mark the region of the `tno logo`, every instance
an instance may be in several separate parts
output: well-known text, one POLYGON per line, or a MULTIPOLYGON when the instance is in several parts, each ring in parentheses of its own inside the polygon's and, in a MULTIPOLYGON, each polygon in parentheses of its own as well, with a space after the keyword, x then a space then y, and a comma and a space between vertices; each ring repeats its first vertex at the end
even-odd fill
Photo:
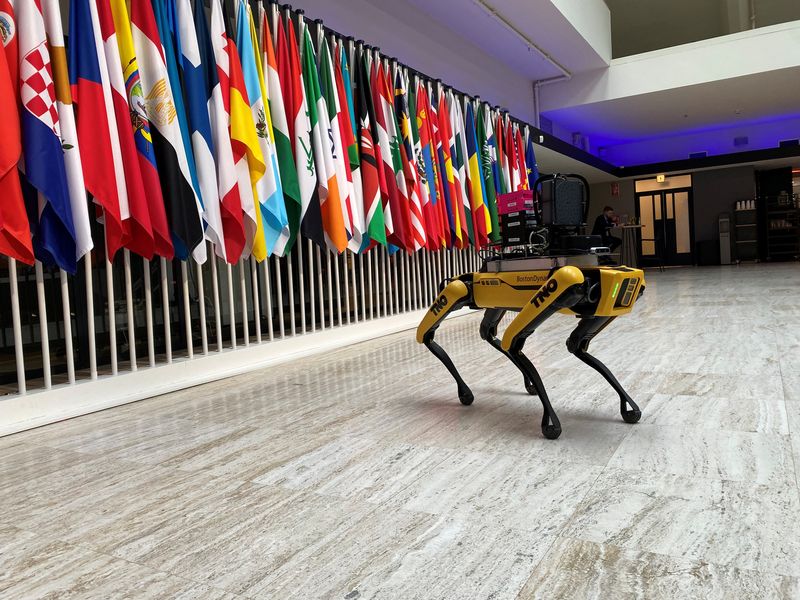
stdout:
POLYGON ((446 296, 443 295, 436 299, 431 308, 431 312, 436 316, 448 305, 448 300, 446 296))
POLYGON ((552 293, 556 291, 558 287, 558 283, 555 279, 551 279, 547 282, 546 282, 534 296, 531 302, 534 306, 538 308, 552 293))

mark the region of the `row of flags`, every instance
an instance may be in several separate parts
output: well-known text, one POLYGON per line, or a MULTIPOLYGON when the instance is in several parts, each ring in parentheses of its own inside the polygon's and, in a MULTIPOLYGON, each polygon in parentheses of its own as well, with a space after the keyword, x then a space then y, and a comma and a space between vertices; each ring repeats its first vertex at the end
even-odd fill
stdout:
POLYGON ((308 26, 301 16, 282 15, 276 5, 251 4, 246 0, 211 0, 209 12, 200 0, 69 0, 69 46, 65 46, 59 0, 0 0, 0 107, 6 132, 0 139, 0 253, 30 264, 36 259, 74 274, 79 259, 93 248, 88 198, 104 227, 106 252, 110 259, 123 247, 150 260, 155 256, 205 262, 209 245, 217 256, 233 264, 250 255, 257 260, 290 254, 300 235, 333 252, 364 252, 378 245, 409 252, 484 245, 499 239, 496 195, 530 188, 538 175, 531 137, 504 113, 420 77, 368 47, 325 34, 320 23, 308 26))

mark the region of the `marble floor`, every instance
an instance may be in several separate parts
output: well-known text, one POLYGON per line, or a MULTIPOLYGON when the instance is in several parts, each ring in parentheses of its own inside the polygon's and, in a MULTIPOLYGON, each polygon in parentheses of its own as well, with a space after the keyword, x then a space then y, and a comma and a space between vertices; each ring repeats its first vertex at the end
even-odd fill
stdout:
POLYGON ((529 340, 526 350, 540 369, 564 428, 560 440, 545 440, 539 430, 540 402, 525 393, 520 376, 500 354, 479 340, 477 314, 446 322, 437 336, 473 387, 475 404, 463 408, 445 369, 407 331, 321 356, 190 389, 0 439, 0 596, 5 600, 40 598, 499 599, 558 598, 800 598, 800 264, 667 270, 648 274, 649 287, 633 315, 619 320, 593 342, 592 351, 612 367, 643 409, 642 422, 631 426, 620 420, 616 395, 597 374, 568 354, 564 344, 573 321, 554 317, 529 340))

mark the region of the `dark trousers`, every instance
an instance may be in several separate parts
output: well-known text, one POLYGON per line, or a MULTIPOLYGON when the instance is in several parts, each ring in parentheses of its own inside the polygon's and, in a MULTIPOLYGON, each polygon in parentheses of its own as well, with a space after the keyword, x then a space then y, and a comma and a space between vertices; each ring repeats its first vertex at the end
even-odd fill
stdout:
POLYGON ((609 234, 610 235, 603 236, 603 243, 609 247, 611 252, 613 252, 621 245, 622 241, 618 238, 609 234))

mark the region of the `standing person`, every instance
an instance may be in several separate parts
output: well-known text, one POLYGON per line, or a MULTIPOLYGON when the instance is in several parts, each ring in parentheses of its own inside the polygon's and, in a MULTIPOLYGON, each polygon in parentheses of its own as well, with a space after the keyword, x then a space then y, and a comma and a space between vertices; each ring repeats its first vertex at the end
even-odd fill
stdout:
POLYGON ((610 230, 617 225, 613 208, 609 206, 605 206, 602 213, 596 219, 592 231, 592 235, 601 235, 604 245, 605 243, 613 253, 621 244, 621 239, 611 235, 610 230))

